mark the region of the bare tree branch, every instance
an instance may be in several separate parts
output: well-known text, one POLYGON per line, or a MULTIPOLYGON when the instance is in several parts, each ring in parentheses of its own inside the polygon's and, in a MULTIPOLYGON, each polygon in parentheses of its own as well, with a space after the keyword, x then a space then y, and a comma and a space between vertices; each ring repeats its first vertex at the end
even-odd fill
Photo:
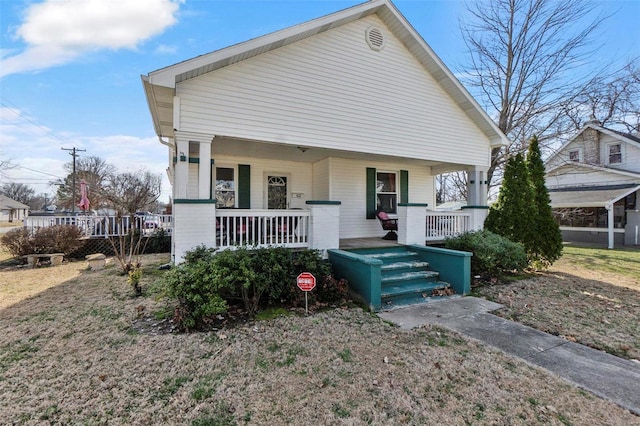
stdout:
POLYGON ((554 137, 565 130, 560 120, 566 110, 566 105, 572 101, 583 86, 580 81, 581 74, 573 71, 585 63, 593 51, 592 36, 605 17, 597 16, 581 27, 576 22, 594 14, 596 5, 580 0, 551 1, 547 0, 493 0, 467 3, 466 7, 472 18, 469 22, 461 22, 463 37, 471 55, 467 73, 471 78, 466 83, 479 90, 481 101, 491 116, 495 117, 498 126, 513 142, 507 149, 493 149, 488 177, 492 184, 495 170, 503 166, 506 160, 517 153, 526 151, 528 138, 533 134, 538 134, 543 148, 545 140, 554 137))

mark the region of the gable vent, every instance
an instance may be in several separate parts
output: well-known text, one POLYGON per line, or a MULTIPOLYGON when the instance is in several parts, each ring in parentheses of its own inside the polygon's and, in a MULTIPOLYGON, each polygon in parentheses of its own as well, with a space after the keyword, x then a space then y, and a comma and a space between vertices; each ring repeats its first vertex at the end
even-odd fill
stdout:
POLYGON ((370 48, 377 51, 381 50, 385 44, 385 40, 383 32, 379 28, 371 27, 367 29, 365 34, 366 40, 370 48))

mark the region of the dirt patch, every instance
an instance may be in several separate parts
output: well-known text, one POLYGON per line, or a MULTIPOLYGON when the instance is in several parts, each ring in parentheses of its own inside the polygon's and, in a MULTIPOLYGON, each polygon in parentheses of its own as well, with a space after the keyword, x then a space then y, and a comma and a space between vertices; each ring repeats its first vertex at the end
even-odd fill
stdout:
MULTIPOLYGON (((2 306, 0 315, 0 375, 0 410, 4 422, 16 424, 62 423, 121 424, 421 424, 640 424, 640 419, 617 406, 578 389, 541 370, 436 326, 405 332, 360 309, 334 309, 307 316, 297 314, 261 322, 251 321, 200 333, 147 334, 133 325, 145 317, 167 324, 167 306, 151 288, 163 272, 147 267, 143 279, 146 297, 135 298, 129 285, 113 266, 97 273, 69 264, 72 277, 2 306)), ((0 280, 10 278, 16 287, 30 282, 29 274, 16 270, 0 272, 0 280)), ((2 299, 12 285, 2 285, 2 299)), ((164 261, 145 259, 145 264, 164 261)))
POLYGON ((561 259, 549 271, 540 273, 531 279, 475 288, 475 292, 479 295, 505 305, 505 308, 494 313, 501 316, 558 336, 619 356, 630 359, 640 360, 640 275, 636 278, 630 276, 577 267, 565 259, 561 259))

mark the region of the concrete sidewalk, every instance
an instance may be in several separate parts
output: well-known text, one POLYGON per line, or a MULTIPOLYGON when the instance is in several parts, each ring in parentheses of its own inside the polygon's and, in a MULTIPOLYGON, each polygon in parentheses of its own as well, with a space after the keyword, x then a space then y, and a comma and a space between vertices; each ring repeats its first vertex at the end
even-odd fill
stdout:
POLYGON ((613 356, 604 352, 581 345, 496 316, 488 313, 502 307, 502 305, 475 297, 458 297, 439 300, 419 305, 378 313, 380 317, 405 329, 410 329, 427 324, 439 325, 478 340, 547 370, 575 385, 613 402, 640 416, 640 364, 613 356))

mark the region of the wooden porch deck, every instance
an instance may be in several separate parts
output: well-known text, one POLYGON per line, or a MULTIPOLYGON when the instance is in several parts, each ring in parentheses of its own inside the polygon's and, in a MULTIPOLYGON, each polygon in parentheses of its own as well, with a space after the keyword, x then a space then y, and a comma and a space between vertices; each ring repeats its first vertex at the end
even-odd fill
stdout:
POLYGON ((380 237, 371 237, 369 238, 363 238, 341 239, 339 245, 340 249, 348 250, 350 249, 373 248, 396 247, 401 246, 397 241, 389 240, 385 240, 380 237))
MULTIPOLYGON (((340 249, 348 250, 353 249, 374 248, 397 247, 402 245, 396 242, 398 241, 384 240, 380 237, 372 237, 368 238, 340 239, 340 249)), ((443 246, 444 239, 439 240, 429 240, 425 241, 425 246, 443 246)))

